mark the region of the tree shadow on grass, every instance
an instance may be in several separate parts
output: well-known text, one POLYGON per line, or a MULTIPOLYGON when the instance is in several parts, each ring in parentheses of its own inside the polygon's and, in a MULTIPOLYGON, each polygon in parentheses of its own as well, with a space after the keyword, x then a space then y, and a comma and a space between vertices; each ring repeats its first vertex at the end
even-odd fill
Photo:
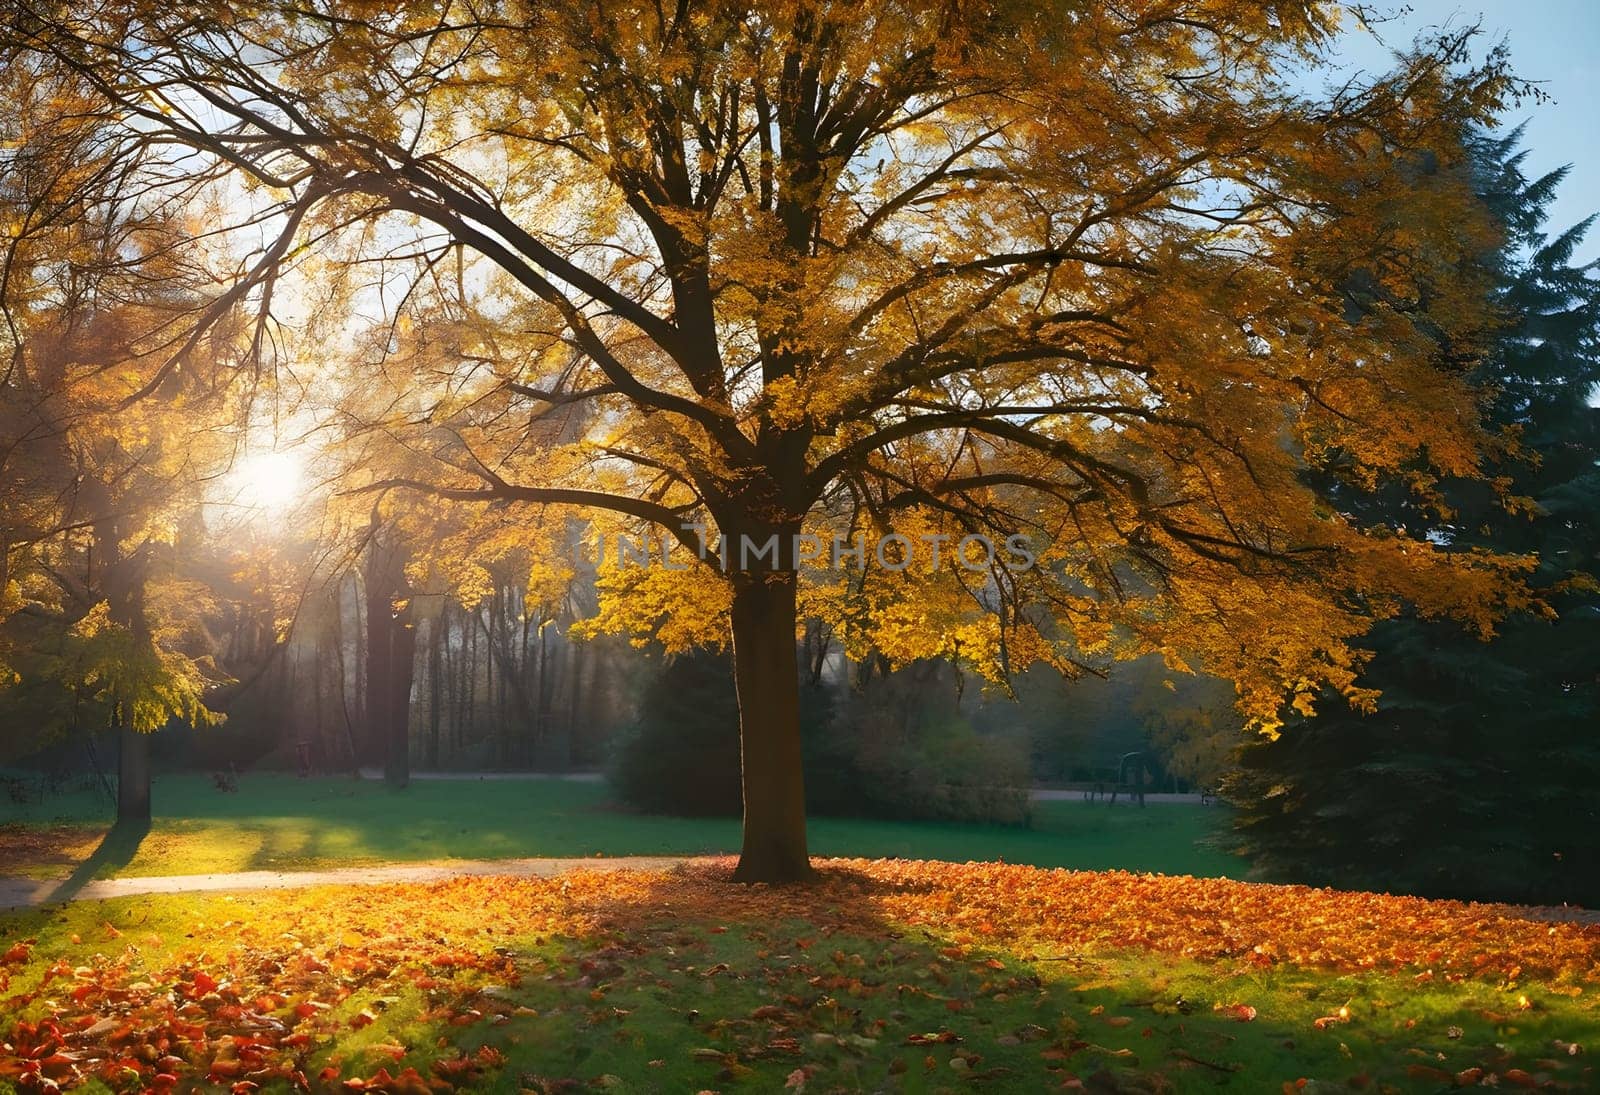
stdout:
POLYGON ((95 850, 64 880, 46 897, 45 904, 70 901, 79 894, 85 886, 103 872, 126 866, 133 859, 151 827, 149 819, 136 822, 118 821, 106 834, 95 850))
MULTIPOLYGON (((942 886, 924 879, 882 880, 839 865, 823 869, 815 885, 752 887, 733 884, 719 868, 696 865, 632 901, 612 902, 589 910, 599 931, 575 944, 562 963, 527 982, 530 1005, 546 1014, 572 1013, 572 1028, 543 1047, 554 1065, 575 1045, 569 1074, 615 1070, 634 1080, 660 1077, 686 1091, 742 1081, 776 1090, 800 1067, 825 1090, 949 1090, 951 1085, 1033 1092, 1078 1083, 1098 1092, 1154 1092, 1252 1082, 1238 1073, 1269 1070, 1275 1087, 1298 1074, 1267 1065, 1259 1046, 1236 1048, 1238 1024, 1188 1001, 1170 984, 1109 969, 1089 956, 1040 958, 1029 949, 959 942, 936 928, 910 927, 885 916, 884 899, 940 900, 942 886), (626 1012, 628 1038, 594 1039, 610 1007, 626 1012), (572 988, 605 991, 605 1005, 571 1007, 572 988), (1150 1004, 1172 1001, 1171 1019, 1153 1014, 1150 1004), (685 883, 704 896, 685 901, 685 883)), ((1250 1033, 1281 1046, 1288 1028, 1264 1023, 1250 1033)))
MULTIPOLYGON (((701 1090, 741 1082, 767 1091, 797 1084, 795 1069, 823 1090, 943 1090, 986 1083, 990 1090, 1029 1091, 1078 1086, 1098 1092, 1274 1091, 1301 1078, 1429 1092, 1464 1069, 1531 1062, 1555 1035, 1573 1039, 1572 1018, 1528 1016, 1528 1029, 1508 1033, 1476 1009, 1478 992, 1454 989, 1438 999, 1404 999, 1410 981, 1350 971, 1259 967, 1248 960, 1207 962, 1143 947, 1050 945, 1000 934, 981 942, 934 917, 911 925, 892 912, 909 900, 956 912, 949 887, 924 879, 886 880, 840 865, 825 867, 817 886, 751 887, 730 884, 723 868, 693 864, 638 886, 572 871, 555 883, 517 883, 511 889, 558 884, 582 928, 512 943, 521 983, 509 996, 462 1001, 460 1008, 495 1009, 504 1023, 490 1036, 526 1089, 554 1091, 609 1075, 660 1090, 701 1090), (1336 1019, 1346 1002, 1356 1019, 1336 1019)), ((444 1018, 421 1041, 459 1037, 444 1018)), ((1551 1078, 1571 1082, 1579 1063, 1558 1062, 1551 1078)), ((447 882, 434 891, 443 904, 465 893, 447 882)), ((1025 888, 1008 899, 1029 902, 1025 888)))
POLYGON ((81 862, 79 848, 104 837, 105 827, 72 824, 6 822, 0 824, 0 863, 5 865, 3 873, 8 876, 50 878, 65 870, 71 870, 81 862))

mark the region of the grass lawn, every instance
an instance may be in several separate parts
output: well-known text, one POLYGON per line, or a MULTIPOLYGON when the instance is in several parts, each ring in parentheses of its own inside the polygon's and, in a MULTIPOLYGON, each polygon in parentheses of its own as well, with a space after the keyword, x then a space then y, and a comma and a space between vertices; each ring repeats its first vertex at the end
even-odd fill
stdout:
POLYGON ((1600 1089, 1600 928, 1530 922, 1489 907, 1210 880, 1036 870, 1014 866, 832 861, 817 887, 739 887, 714 865, 667 872, 581 872, 550 880, 473 878, 426 885, 136 897, 0 916, 0 1090, 84 1089, 377 1091, 415 1095, 456 1090, 513 1092, 1038 1091, 1430 1092, 1477 1084, 1587 1092, 1600 1089))
MULTIPOLYGON (((78 871, 83 878, 330 867, 386 862, 555 856, 700 854, 737 851, 740 827, 735 819, 689 819, 633 814, 612 806, 606 785, 558 780, 419 781, 399 794, 374 781, 247 774, 237 794, 220 792, 202 775, 168 775, 156 780, 153 828, 139 840, 101 847, 111 811, 103 793, 82 791, 53 796, 38 804, 0 804, 0 872, 50 878, 78 871)), ((811 850, 820 855, 1003 861, 1036 865, 1238 877, 1242 861, 1199 843, 1227 819, 1222 808, 1164 804, 1138 808, 1059 800, 1036 803, 1033 828, 822 818, 810 822, 811 850)))

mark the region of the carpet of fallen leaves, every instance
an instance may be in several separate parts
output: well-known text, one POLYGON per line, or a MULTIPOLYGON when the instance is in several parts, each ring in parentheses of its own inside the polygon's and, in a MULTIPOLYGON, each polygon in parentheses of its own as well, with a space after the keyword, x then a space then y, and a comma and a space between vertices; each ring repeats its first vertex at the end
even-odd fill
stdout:
MULTIPOLYGON (((1283 970, 1303 978, 1378 977, 1409 992, 1472 990, 1504 1001, 1502 1014, 1478 1006, 1474 1022, 1487 1023, 1483 1063, 1457 1069, 1413 1046, 1398 1075, 1427 1089, 1482 1084, 1580 1091, 1599 1081, 1583 1050, 1593 1026, 1542 1039, 1542 1057, 1523 1060, 1495 1038, 1557 1005, 1593 1021, 1600 987, 1600 926, 1537 921, 1512 908, 1217 880, 906 861, 828 860, 813 886, 743 887, 727 882, 728 863, 665 872, 573 872, 554 880, 467 877, 436 884, 131 899, 0 918, 0 1084, 43 1093, 90 1083, 125 1092, 187 1090, 442 1093, 458 1090, 681 1090, 683 1062, 649 1059, 662 1078, 510 1071, 506 1056, 535 1055, 541 1023, 576 1022, 582 1039, 655 1046, 645 1035, 623 1033, 636 999, 683 1016, 682 1056, 713 1085, 763 1090, 774 1066, 787 1089, 852 1090, 867 1083, 863 1064, 842 1072, 811 1057, 871 1059, 884 1044, 901 1052, 870 1085, 920 1090, 1083 1088, 1106 1091, 1165 1091, 1232 1079, 1236 1091, 1317 1090, 1305 1077, 1239 1077, 1246 1063, 1216 1059, 1216 1024, 1255 1023, 1258 1004, 1229 995, 1283 970), (1113 954, 1159 969, 1164 960, 1215 969, 1219 995, 1203 1007, 1161 984, 1134 1005, 1080 983, 1076 997, 1054 991, 1040 971, 1087 968, 1113 954), (1040 1071, 1028 1078, 963 1044, 962 1026, 990 1009, 1015 1022, 989 1034, 1002 1061, 1026 1052, 1040 1071), (1169 1046, 1163 1054, 1192 1072, 1129 1071, 1133 1048, 1107 1048, 1122 1028, 1169 1046), (741 985, 692 1008, 685 987, 709 993, 720 979, 741 985), (1109 1063, 1083 1070, 1073 1060, 1086 1049, 1109 1063), (878 997, 898 1003, 880 1014, 861 1003, 878 997), (907 1066, 908 1052, 938 1084, 907 1066)), ((1352 1019, 1350 1006, 1329 1002, 1293 1022, 1336 1037, 1352 1019)), ((1348 1045, 1334 1037, 1357 1088, 1373 1078, 1348 1045)))
POLYGON ((841 864, 890 887, 879 902, 886 913, 907 923, 938 924, 971 942, 993 939, 1047 946, 1133 948, 1203 959, 1243 957, 1264 963, 1287 962, 1312 968, 1426 970, 1447 978, 1487 975, 1516 978, 1525 974, 1600 983, 1600 927, 1532 920, 1520 909, 1356 892, 1114 872, 1042 871, 1000 864, 937 865, 891 861, 841 864))

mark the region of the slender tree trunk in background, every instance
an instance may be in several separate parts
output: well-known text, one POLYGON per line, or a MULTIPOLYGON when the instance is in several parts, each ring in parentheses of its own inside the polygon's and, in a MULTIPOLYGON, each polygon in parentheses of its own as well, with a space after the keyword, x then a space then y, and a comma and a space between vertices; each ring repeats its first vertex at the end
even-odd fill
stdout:
POLYGON ((343 618, 345 610, 344 585, 342 581, 337 592, 336 606, 333 618, 333 642, 337 660, 338 685, 340 713, 345 733, 345 740, 349 769, 353 772, 359 767, 359 753, 356 735, 357 719, 352 716, 350 694, 347 677, 343 618))
POLYGON ((469 680, 470 666, 469 649, 472 627, 467 611, 464 607, 458 606, 456 625, 459 639, 454 648, 455 678, 453 701, 453 730, 452 753, 459 753, 465 748, 469 738, 469 680))
POLYGON ((509 622, 505 622, 501 635, 503 641, 496 641, 492 631, 485 630, 482 636, 486 645, 487 662, 490 669, 498 669, 501 700, 491 695, 488 703, 491 733, 502 762, 508 764, 512 758, 510 748, 516 740, 512 730, 516 725, 531 725, 535 717, 536 698, 527 691, 524 668, 515 660, 515 647, 510 643, 509 622))
POLYGON ((352 575, 352 602, 355 618, 354 624, 355 652, 354 658, 355 674, 353 693, 355 700, 355 725, 361 728, 362 741, 352 737, 352 767, 358 767, 361 763, 368 745, 365 740, 370 722, 370 715, 367 709, 368 691, 366 677, 368 665, 365 601, 361 587, 355 585, 355 579, 352 575))
POLYGON ((453 726, 457 687, 456 674, 456 660, 452 648, 451 602, 447 596, 442 606, 439 621, 440 626, 441 692, 441 738, 439 750, 442 761, 447 749, 453 749, 454 733, 453 726))
POLYGON ((414 679, 416 642, 416 630, 410 602, 395 618, 391 632, 389 682, 392 691, 388 699, 388 738, 385 754, 385 778, 390 787, 400 789, 408 787, 410 776, 410 702, 414 679))
MULTIPOLYGON (((142 653, 152 642, 145 604, 147 553, 142 549, 125 558, 121 553, 121 531, 112 517, 103 517, 94 523, 93 532, 101 586, 105 594, 110 621, 130 633, 132 645, 142 653)), ((148 826, 151 816, 150 734, 137 731, 125 706, 119 702, 114 714, 119 748, 117 802, 117 823, 148 826)), ((85 485, 85 498, 94 511, 104 513, 109 507, 108 492, 92 481, 85 485)))
POLYGON ((568 639, 570 654, 570 689, 567 719, 556 756, 557 761, 563 770, 571 768, 573 763, 574 747, 583 717, 583 706, 586 695, 584 678, 587 665, 587 649, 584 643, 573 643, 568 639))
POLYGON ((439 767, 443 663, 442 649, 444 640, 445 609, 441 609, 440 614, 429 621, 429 643, 427 677, 428 685, 428 732, 426 762, 429 768, 435 770, 439 767))
POLYGON ((858 693, 862 692, 870 680, 872 665, 870 656, 860 661, 851 663, 849 672, 851 691, 858 693))
POLYGON ((740 718, 741 767, 744 808, 743 843, 734 879, 747 882, 782 882, 803 880, 813 876, 808 858, 799 712, 799 680, 796 641, 796 575, 791 572, 735 575, 731 617, 736 689, 740 718))
POLYGON ((501 628, 502 641, 505 652, 505 663, 500 698, 500 716, 506 727, 506 736, 509 744, 508 761, 518 764, 525 762, 525 727, 518 716, 519 698, 526 694, 526 663, 521 654, 517 621, 519 609, 518 592, 515 586, 507 586, 502 602, 503 618, 501 628))
POLYGON ((469 712, 471 739, 475 744, 487 738, 493 732, 492 719, 485 721, 484 708, 492 709, 494 670, 492 649, 487 642, 482 605, 474 613, 476 628, 473 636, 472 655, 472 687, 469 712))
POLYGON ((451 728, 450 743, 453 756, 461 750, 464 739, 465 663, 466 627, 463 614, 460 643, 452 642, 450 630, 446 632, 447 656, 451 686, 450 696, 451 728))
POLYGON ((484 636, 490 650, 490 685, 485 699, 490 707, 490 721, 494 728, 494 758, 499 767, 505 768, 510 766, 510 727, 506 721, 506 649, 501 641, 501 585, 497 580, 487 605, 491 620, 484 636), (499 663, 499 677, 494 676, 495 663, 499 663))
POLYGON ((384 758, 390 714, 388 704, 392 689, 390 678, 390 629, 392 621, 392 599, 386 588, 385 576, 377 560, 379 549, 375 543, 371 548, 365 575, 365 607, 364 710, 363 758, 367 763, 382 762, 384 758))
POLYGON ((466 655, 464 673, 466 685, 463 702, 463 743, 469 740, 475 741, 477 725, 476 708, 478 673, 478 619, 475 609, 471 623, 464 622, 466 645, 466 655))
POLYGON ((328 740, 324 684, 329 660, 326 651, 326 634, 322 633, 317 639, 311 667, 312 691, 312 727, 310 733, 302 735, 313 742, 324 758, 330 758, 331 754, 328 748, 328 740))
POLYGON ((386 782, 397 790, 409 784, 409 703, 414 671, 415 635, 413 612, 405 573, 406 553, 403 545, 386 540, 379 528, 379 517, 375 510, 364 568, 367 652, 366 696, 367 714, 367 746, 369 758, 381 757, 386 782))
MULTIPOLYGON (((109 801, 115 804, 117 796, 101 763, 99 752, 95 744, 96 732, 90 731, 84 735, 85 748, 93 771, 109 801)), ((79 729, 76 711, 78 700, 74 699, 74 712, 69 730, 70 733, 76 733, 79 729)))
POLYGON ((812 688, 821 687, 831 646, 831 633, 823 623, 814 620, 807 623, 804 644, 808 682, 812 688))
POLYGON ((274 705, 278 713, 277 736, 281 744, 286 729, 290 740, 289 745, 298 752, 300 741, 309 737, 303 723, 306 717, 301 691, 297 687, 299 675, 298 661, 291 646, 277 661, 275 670, 269 673, 270 684, 276 686, 276 690, 268 693, 276 701, 274 705))
POLYGON ((474 683, 473 723, 475 728, 486 723, 486 731, 494 740, 495 757, 499 755, 501 746, 495 716, 495 688, 496 680, 495 647, 491 630, 493 618, 487 603, 479 606, 475 618, 481 633, 474 636, 474 666, 476 667, 481 642, 484 666, 484 681, 481 706, 486 714, 486 720, 480 719, 476 677, 474 683))
POLYGON ((528 666, 528 695, 533 696, 533 710, 528 718, 528 736, 534 756, 542 756, 547 727, 539 721, 539 696, 544 695, 544 680, 550 676, 550 661, 544 649, 544 629, 539 627, 539 642, 533 642, 533 629, 526 628, 522 646, 527 650, 522 662, 528 666))
POLYGON ((535 716, 533 722, 535 740, 543 743, 549 732, 555 685, 555 677, 551 664, 552 656, 549 637, 550 627, 547 622, 541 621, 537 646, 538 670, 535 716))
MULTIPOLYGON (((528 592, 525 587, 521 592, 518 603, 520 624, 518 632, 519 664, 519 690, 524 694, 538 687, 537 675, 543 672, 542 664, 537 664, 531 641, 535 613, 529 610, 528 592)), ((538 758, 542 747, 538 728, 530 723, 526 728, 526 754, 531 764, 538 758)))

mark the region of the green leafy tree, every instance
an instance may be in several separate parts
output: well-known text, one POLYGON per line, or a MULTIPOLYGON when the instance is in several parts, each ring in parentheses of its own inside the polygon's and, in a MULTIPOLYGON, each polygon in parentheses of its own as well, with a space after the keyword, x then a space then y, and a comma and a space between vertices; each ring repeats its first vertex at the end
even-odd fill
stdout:
POLYGON ((231 328, 203 321, 216 278, 173 205, 145 199, 133 182, 149 165, 149 147, 103 115, 88 81, 0 47, 0 577, 0 671, 0 720, 25 730, 6 743, 8 754, 32 752, 61 732, 112 730, 119 739, 118 818, 138 822, 150 816, 149 737, 174 719, 198 725, 216 721, 204 694, 218 679, 200 616, 207 605, 182 571, 194 554, 180 533, 197 522, 206 484, 227 468, 237 434, 226 412, 236 411, 231 328), (180 377, 162 371, 176 355, 187 366, 180 377))

